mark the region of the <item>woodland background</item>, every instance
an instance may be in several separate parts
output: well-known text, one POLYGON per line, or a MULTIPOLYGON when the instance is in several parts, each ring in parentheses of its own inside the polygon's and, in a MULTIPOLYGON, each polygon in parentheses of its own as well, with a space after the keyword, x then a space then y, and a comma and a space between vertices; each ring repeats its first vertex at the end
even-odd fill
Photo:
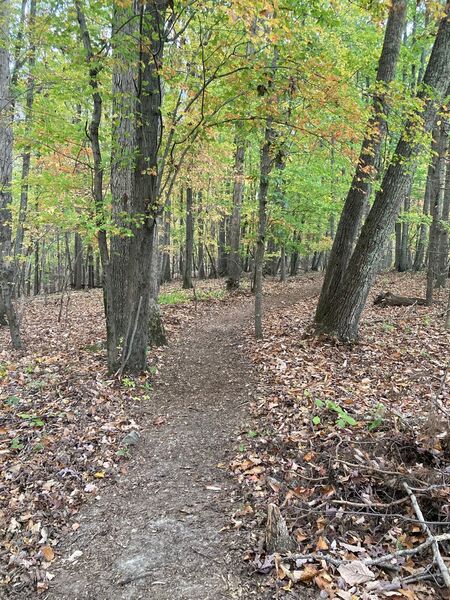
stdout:
MULTIPOLYGON (((382 509, 377 530, 386 536, 378 546, 371 534, 370 519, 343 542, 358 557, 360 543, 376 548, 376 558, 430 539, 422 521, 413 515, 417 536, 396 521, 398 504, 409 503, 409 491, 431 497, 423 511, 440 543, 448 544, 447 534, 440 532, 448 522, 448 405, 450 132, 447 108, 450 90, 450 3, 435 0, 0 0, 0 326, 5 584, 47 591, 50 579, 44 572, 54 560, 60 532, 101 480, 119 471, 129 449, 122 436, 140 428, 123 404, 148 395, 163 347, 216 307, 218 320, 241 301, 244 308, 251 299, 254 314, 254 337, 243 323, 229 335, 245 337, 243 346, 260 373, 263 399, 253 401, 251 412, 260 430, 250 429, 230 467, 248 498, 237 517, 250 531, 259 527, 269 504, 283 505, 274 527, 289 537, 271 549, 286 554, 294 540, 302 547, 300 564, 282 562, 270 551, 271 539, 262 553, 256 542, 248 558, 259 573, 275 572, 278 590, 312 581, 328 593, 353 598, 332 569, 356 558, 321 554, 331 548, 329 527, 342 541, 350 530, 348 516, 335 528, 310 517, 329 502, 360 510, 365 502, 382 509), (31 496, 55 466, 60 443, 68 447, 46 494, 54 498, 58 511, 47 505, 39 522, 31 496), (286 304, 264 314, 265 299, 286 295, 286 304), (42 520, 53 519, 55 536, 42 535, 42 520), (96 438, 109 419, 106 436, 110 445, 106 450, 96 438), (90 407, 92 386, 100 403, 109 401, 97 411, 90 407), (73 391, 79 380, 89 396, 89 402, 73 391), (88 446, 92 462, 76 462, 88 446), (376 457, 368 475, 361 466, 376 457), (303 561, 322 561, 320 570, 303 561), (56 410, 60 399, 67 403, 63 412, 56 410), (31 580, 23 576, 32 566, 35 570, 31 580)), ((430 565, 406 564, 406 584, 431 580, 434 593, 450 583, 436 556, 430 565)))

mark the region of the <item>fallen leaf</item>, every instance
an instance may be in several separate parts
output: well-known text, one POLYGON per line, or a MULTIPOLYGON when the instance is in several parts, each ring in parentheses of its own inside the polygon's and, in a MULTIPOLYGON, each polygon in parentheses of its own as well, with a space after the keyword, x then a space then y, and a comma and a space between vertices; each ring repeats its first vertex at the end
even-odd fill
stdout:
POLYGON ((293 570, 293 578, 294 582, 308 582, 315 578, 319 574, 319 570, 313 565, 307 564, 304 569, 300 570, 293 570))
POLYGON ((346 583, 353 586, 359 584, 367 582, 373 580, 376 576, 363 562, 359 561, 352 561, 352 562, 341 565, 338 568, 339 573, 346 583))
POLYGON ((316 551, 326 550, 329 548, 328 544, 324 538, 322 537, 320 537, 316 545, 316 551))
POLYGON ((41 548, 41 551, 44 557, 47 562, 50 562, 54 560, 55 556, 54 552, 51 546, 46 545, 41 548))

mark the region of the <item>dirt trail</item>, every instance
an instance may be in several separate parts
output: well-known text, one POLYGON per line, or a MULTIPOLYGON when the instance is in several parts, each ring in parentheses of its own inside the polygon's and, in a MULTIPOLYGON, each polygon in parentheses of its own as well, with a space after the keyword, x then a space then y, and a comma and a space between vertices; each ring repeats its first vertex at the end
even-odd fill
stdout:
MULTIPOLYGON (((234 484, 225 467, 235 451, 236 435, 248 419, 248 401, 256 390, 256 375, 242 349, 242 335, 251 313, 251 301, 245 298, 230 306, 217 306, 167 349, 161 370, 161 374, 141 422, 142 436, 134 451, 128 473, 117 484, 106 487, 96 501, 83 509, 79 516, 80 535, 69 541, 60 550, 66 559, 76 550, 84 553, 75 563, 63 562, 55 571, 56 576, 51 591, 44 596, 48 600, 132 600, 213 600, 256 597, 248 587, 248 579, 241 573, 242 552, 246 544, 246 534, 233 530, 220 531, 228 521, 235 501, 234 484), (155 425, 160 416, 164 419, 163 425, 155 425)), ((270 298, 268 304, 292 303, 295 298, 287 296, 270 298)))

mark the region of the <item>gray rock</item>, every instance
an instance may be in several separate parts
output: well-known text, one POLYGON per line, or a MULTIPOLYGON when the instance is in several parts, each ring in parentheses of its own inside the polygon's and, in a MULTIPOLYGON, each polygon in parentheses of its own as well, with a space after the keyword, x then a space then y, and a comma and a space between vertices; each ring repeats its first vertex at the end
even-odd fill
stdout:
POLYGON ((135 445, 139 442, 140 438, 140 433, 135 430, 131 430, 122 440, 122 445, 125 446, 131 446, 135 445))

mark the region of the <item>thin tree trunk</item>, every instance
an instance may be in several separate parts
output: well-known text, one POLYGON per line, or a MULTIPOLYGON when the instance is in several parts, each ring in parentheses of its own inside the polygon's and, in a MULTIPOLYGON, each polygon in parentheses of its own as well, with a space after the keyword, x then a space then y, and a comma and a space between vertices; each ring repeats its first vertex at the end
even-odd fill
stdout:
POLYGON ((357 238, 362 217, 367 203, 370 186, 377 173, 382 144, 386 134, 386 114, 388 110, 385 91, 394 78, 399 55, 406 14, 407 4, 406 0, 393 0, 390 10, 385 33, 383 46, 379 61, 376 81, 379 89, 373 99, 373 114, 370 118, 351 186, 347 196, 329 258, 328 265, 316 313, 316 321, 320 322, 339 286, 350 260, 355 242, 357 238))
POLYGON ((39 240, 36 240, 34 244, 34 296, 38 295, 40 293, 41 285, 41 275, 40 266, 39 251, 40 247, 39 240))
MULTIPOLYGON (((406 219, 402 222, 401 241, 401 248, 399 268, 399 272, 404 272, 409 271, 411 267, 409 249, 409 224, 406 219)), ((410 196, 411 188, 404 201, 404 212, 408 213, 410 209, 410 196)))
POLYGON ((433 292, 438 276, 440 263, 439 250, 440 232, 443 203, 443 195, 445 184, 445 174, 446 158, 448 139, 447 124, 443 118, 441 124, 435 128, 433 136, 434 140, 434 150, 433 171, 431 181, 430 204, 432 219, 429 238, 426 295, 427 304, 431 305, 433 301, 433 292))
POLYGON ((78 232, 75 232, 74 243, 74 278, 72 283, 74 289, 78 290, 82 289, 83 285, 83 244, 81 236, 78 232))
POLYGON ((218 242, 218 273, 219 277, 223 277, 227 275, 228 271, 228 258, 226 248, 227 236, 226 236, 228 225, 228 219, 225 217, 223 217, 220 223, 219 229, 218 242))
POLYGON ((239 289, 241 272, 240 247, 241 211, 244 188, 244 174, 245 152, 245 147, 240 137, 239 127, 236 136, 236 146, 234 170, 233 201, 233 206, 230 224, 230 250, 228 258, 228 274, 227 287, 230 289, 239 289))
POLYGON ((204 233, 205 229, 203 217, 202 198, 202 193, 200 190, 198 193, 198 219, 197 223, 198 237, 198 275, 199 279, 205 279, 206 277, 205 261, 204 250, 204 233))
POLYGON ((416 140, 422 132, 427 133, 434 127, 438 111, 448 91, 450 82, 450 4, 447 4, 445 17, 441 21, 424 78, 423 89, 418 96, 423 108, 422 112, 417 111, 407 123, 400 139, 364 226, 344 277, 336 293, 316 317, 317 330, 332 334, 343 340, 351 340, 357 337, 360 317, 379 264, 380 257, 388 237, 392 230, 402 201, 410 186, 415 156, 422 150, 421 142, 416 140), (418 122, 422 124, 419 130, 418 122))
POLYGON ((266 208, 269 184, 269 178, 272 167, 272 162, 270 154, 274 134, 272 126, 272 121, 270 117, 266 119, 266 123, 264 141, 260 155, 260 179, 258 199, 258 233, 256 245, 255 261, 254 274, 255 272, 254 285, 255 304, 254 311, 255 335, 258 340, 263 338, 262 316, 263 304, 263 288, 262 288, 266 230, 267 214, 266 208))
POLYGON ((153 244, 152 249, 152 257, 150 283, 151 281, 149 304, 149 347, 158 347, 167 344, 167 339, 160 309, 158 302, 160 276, 159 275, 159 255, 158 232, 157 226, 155 227, 153 244))
POLYGON ((445 179, 442 204, 442 213, 439 230, 439 241, 438 260, 439 262, 437 279, 436 283, 438 287, 443 288, 446 284, 449 277, 449 254, 450 248, 449 244, 450 208, 450 143, 448 130, 447 126, 447 150, 445 163, 445 179))
POLYGON ((188 187, 186 191, 186 225, 185 248, 185 256, 183 278, 183 289, 191 289, 193 286, 192 280, 193 258, 194 231, 193 214, 193 195, 192 188, 188 187))
POLYGON ((280 266, 280 281, 284 283, 287 279, 286 257, 285 245, 284 242, 281 247, 280 266))
MULTIPOLYGON (((420 271, 424 268, 425 264, 426 249, 426 245, 428 233, 428 226, 426 222, 421 222, 419 230, 419 237, 416 250, 413 267, 413 271, 420 271)), ((423 208, 422 213, 424 217, 428 216, 430 208, 430 203, 429 188, 428 181, 429 177, 427 175, 427 181, 424 195, 423 208)))
POLYGON ((171 257, 169 249, 170 245, 171 225, 171 203, 170 198, 166 198, 165 207, 163 215, 163 230, 161 268, 160 279, 161 283, 165 283, 171 281, 171 257))

